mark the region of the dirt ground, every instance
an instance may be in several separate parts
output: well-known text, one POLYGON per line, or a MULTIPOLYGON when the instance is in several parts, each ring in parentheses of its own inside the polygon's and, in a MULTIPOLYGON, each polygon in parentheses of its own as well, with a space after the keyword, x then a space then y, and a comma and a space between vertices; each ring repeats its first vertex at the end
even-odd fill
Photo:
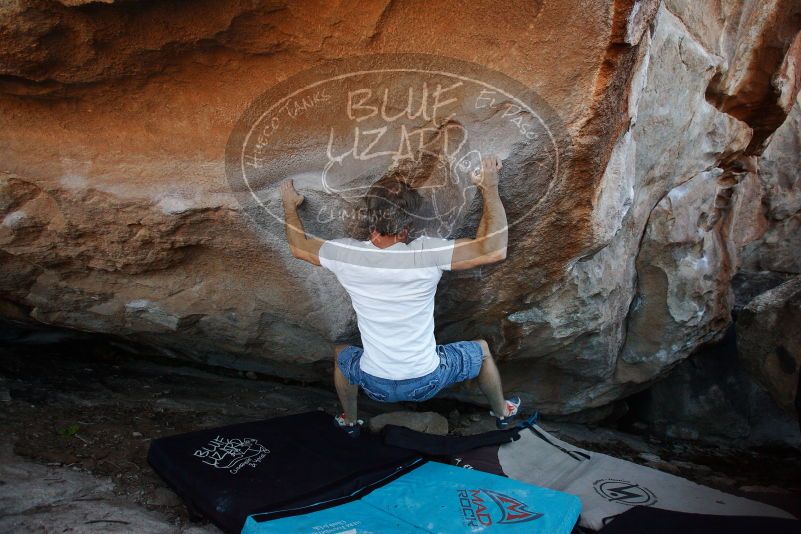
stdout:
MULTIPOLYGON (((216 532, 216 528, 188 515, 183 505, 146 463, 146 455, 150 439, 210 427, 318 409, 336 414, 337 406, 334 390, 321 385, 302 385, 230 371, 197 367, 180 362, 134 358, 109 346, 0 347, 0 450, 5 470, 0 472, 0 519, 0 532, 63 530, 64 521, 82 521, 67 532, 216 532)), ((609 428, 547 422, 542 425, 566 441, 656 467, 729 492, 764 500, 801 515, 801 451, 790 449, 739 449, 730 444, 706 445, 684 442, 665 443, 648 436, 625 433, 609 428)), ((436 410, 449 418, 452 432, 471 433, 491 428, 493 421, 484 409, 442 400, 418 406, 379 405, 365 399, 360 406, 362 418, 397 409, 436 410)))

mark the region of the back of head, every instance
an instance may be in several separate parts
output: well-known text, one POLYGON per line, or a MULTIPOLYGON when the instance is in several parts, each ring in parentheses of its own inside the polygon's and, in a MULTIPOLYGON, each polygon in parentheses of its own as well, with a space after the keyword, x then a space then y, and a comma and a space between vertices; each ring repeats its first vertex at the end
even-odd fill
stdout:
POLYGON ((406 177, 395 170, 388 173, 375 183, 368 192, 365 199, 368 230, 372 232, 374 230, 383 235, 400 235, 404 230, 411 231, 413 226, 415 217, 422 205, 422 197, 409 183, 406 177))

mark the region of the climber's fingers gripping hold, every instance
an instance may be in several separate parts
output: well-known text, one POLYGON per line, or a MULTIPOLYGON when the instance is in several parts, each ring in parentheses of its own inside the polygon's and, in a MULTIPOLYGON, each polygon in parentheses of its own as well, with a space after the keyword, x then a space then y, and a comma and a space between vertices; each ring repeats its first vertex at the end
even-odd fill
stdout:
POLYGON ((500 160, 496 155, 491 155, 483 158, 479 169, 478 167, 472 174, 472 182, 478 187, 483 189, 484 188, 493 187, 498 185, 498 171, 503 167, 500 160))
POLYGON ((298 193, 295 189, 293 181, 291 178, 283 181, 281 185, 281 191, 283 202, 296 207, 300 206, 304 200, 304 196, 298 193))

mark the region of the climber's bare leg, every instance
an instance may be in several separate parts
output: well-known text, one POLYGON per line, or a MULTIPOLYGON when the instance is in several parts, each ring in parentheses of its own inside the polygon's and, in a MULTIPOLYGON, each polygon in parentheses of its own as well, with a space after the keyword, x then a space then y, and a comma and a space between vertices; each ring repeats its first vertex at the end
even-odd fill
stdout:
POLYGON ((346 423, 350 424, 357 422, 357 413, 358 385, 350 384, 340 370, 338 364, 338 355, 347 345, 343 344, 335 345, 334 354, 334 381, 339 400, 343 410, 346 423))
POLYGON ((494 413, 499 414, 507 415, 507 408, 503 393, 502 387, 501 378, 493 357, 485 340, 478 339, 474 341, 481 345, 483 352, 483 360, 481 369, 477 377, 479 387, 486 397, 494 413))

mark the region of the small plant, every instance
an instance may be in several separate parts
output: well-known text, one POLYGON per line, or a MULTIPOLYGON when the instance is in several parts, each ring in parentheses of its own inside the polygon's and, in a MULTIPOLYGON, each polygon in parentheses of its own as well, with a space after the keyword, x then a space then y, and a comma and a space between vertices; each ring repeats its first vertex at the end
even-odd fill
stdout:
POLYGON ((76 424, 72 424, 60 429, 58 429, 58 433, 64 436, 70 437, 76 435, 80 427, 76 424))

